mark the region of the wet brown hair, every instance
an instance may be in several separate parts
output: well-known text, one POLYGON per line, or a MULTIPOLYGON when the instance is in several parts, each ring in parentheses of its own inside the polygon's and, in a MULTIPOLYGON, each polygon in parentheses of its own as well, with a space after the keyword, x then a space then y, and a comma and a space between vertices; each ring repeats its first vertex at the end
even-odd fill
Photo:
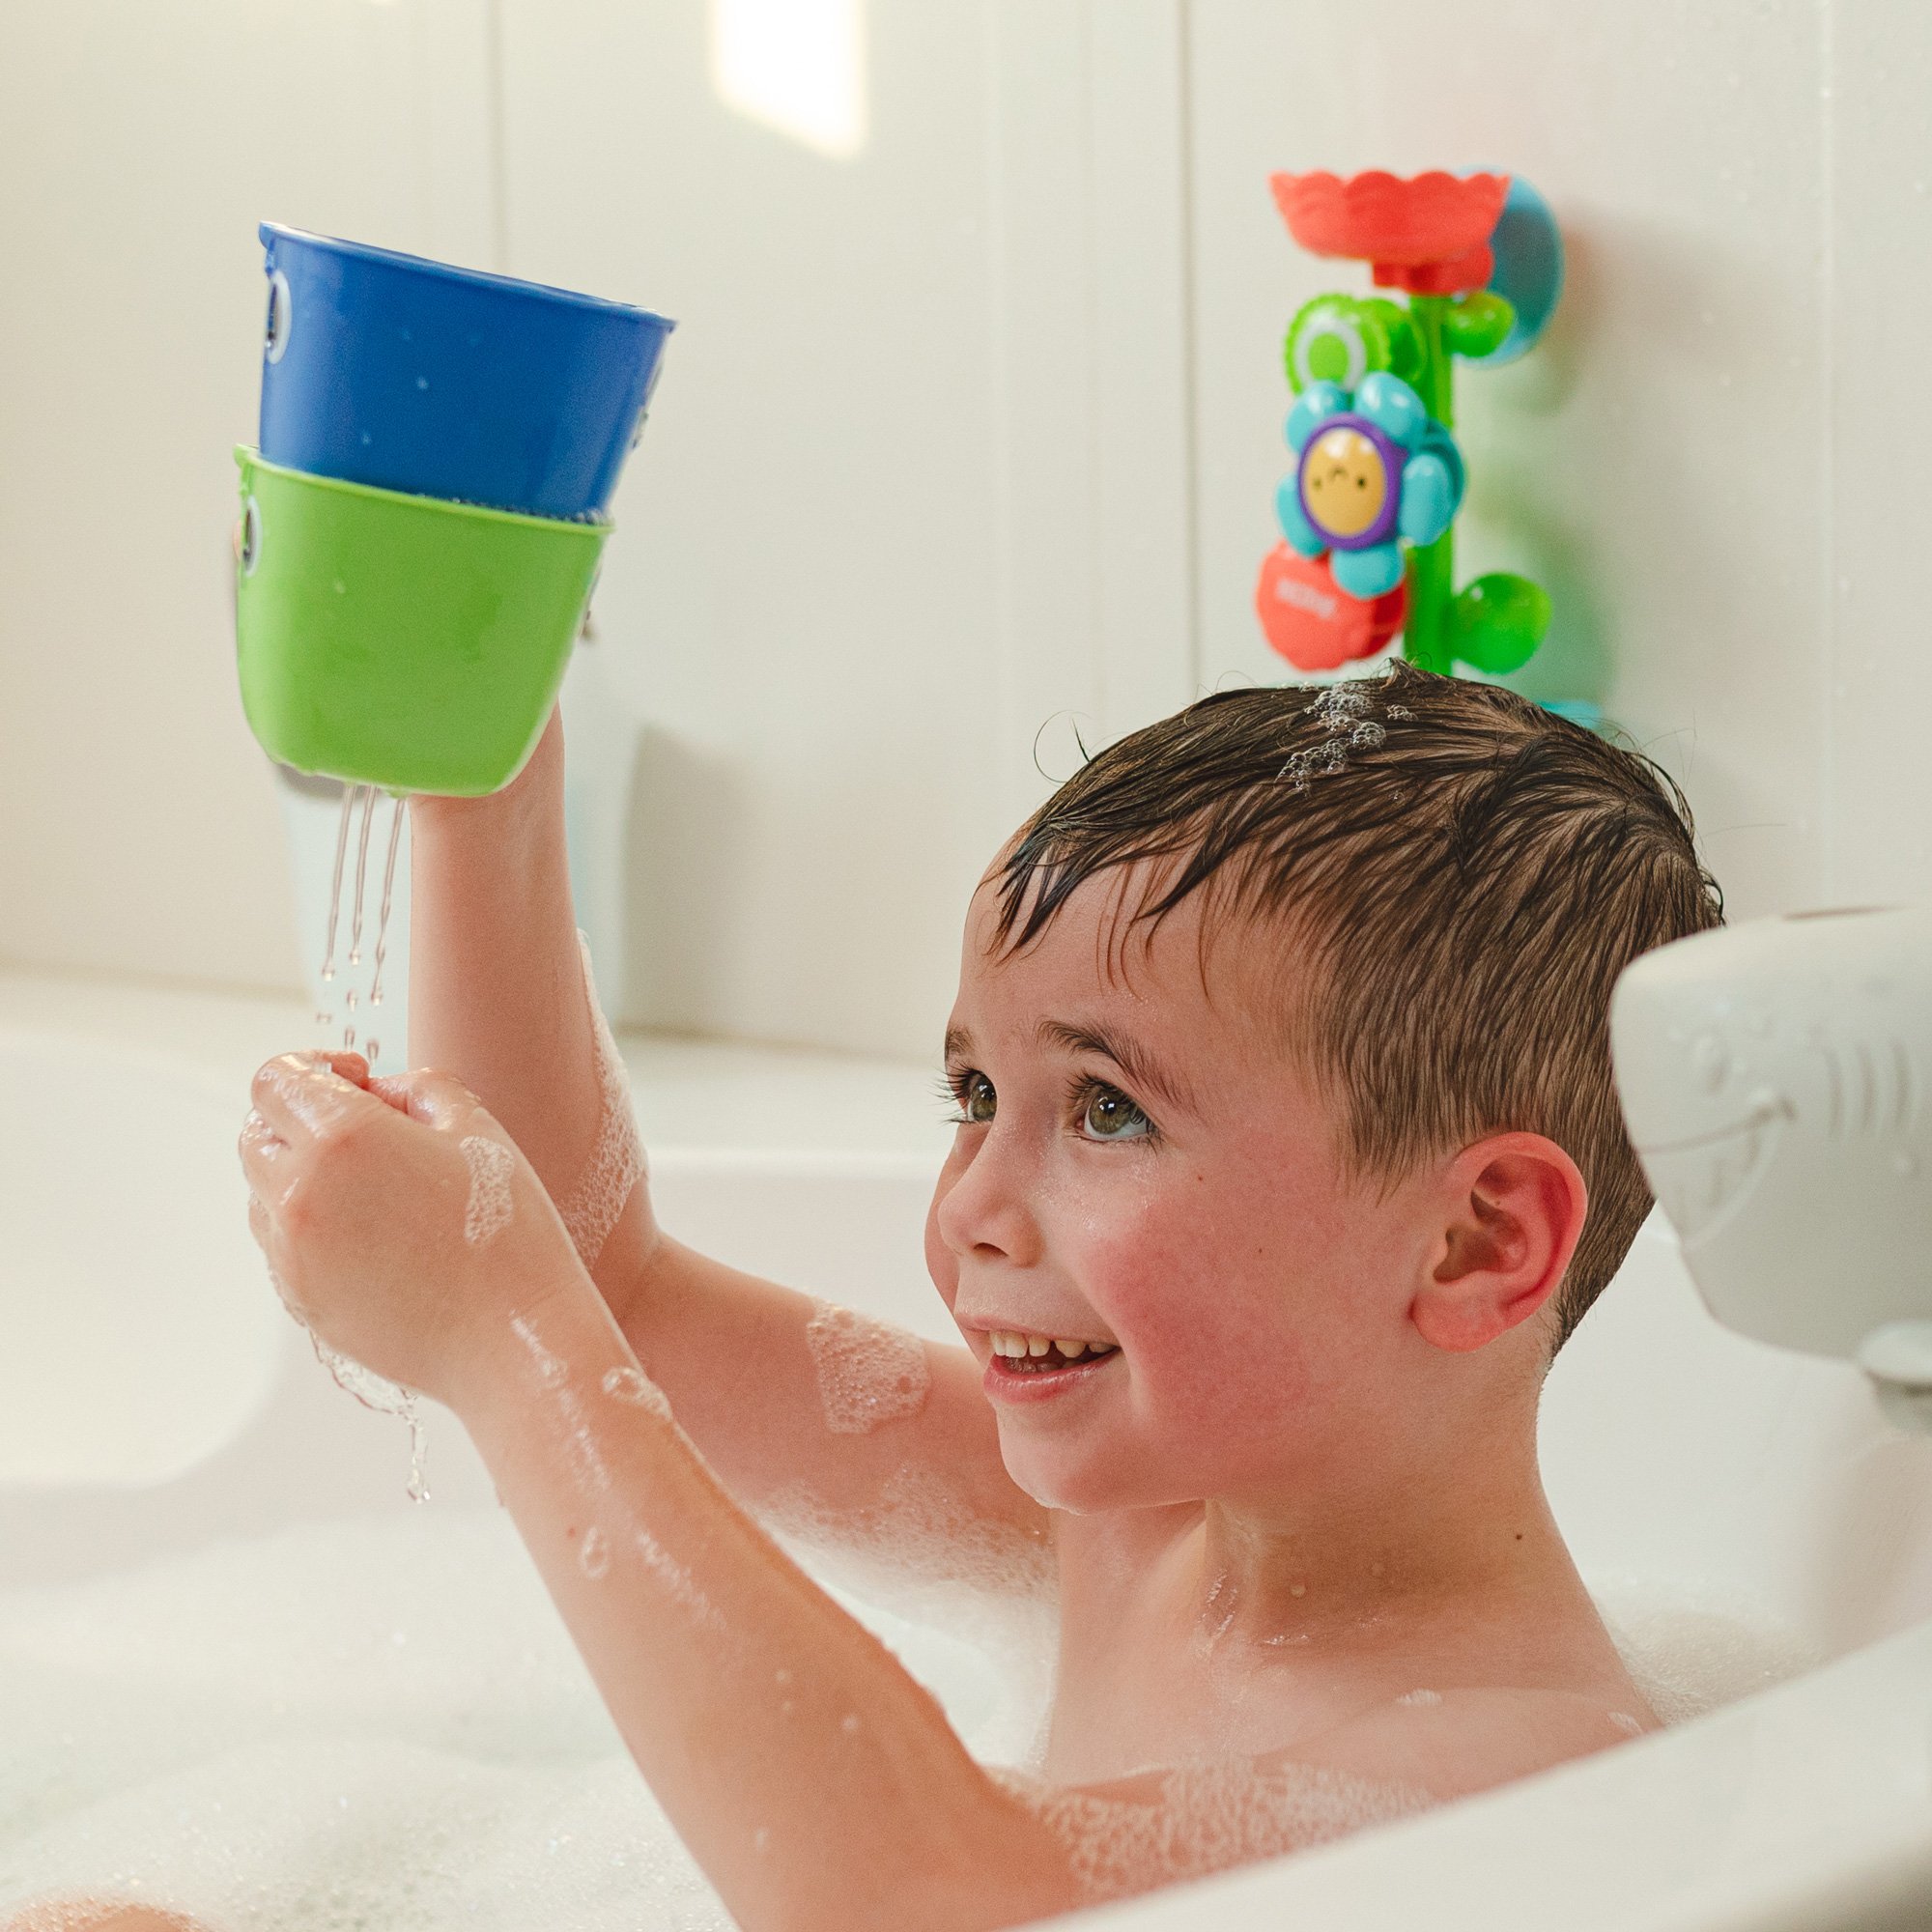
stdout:
POLYGON ((1722 923, 1722 895, 1695 853, 1690 813, 1677 785, 1652 761, 1501 688, 1432 674, 1396 662, 1386 674, 1325 687, 1255 688, 1218 693, 1098 753, 1029 819, 999 868, 996 945, 1024 949, 1084 881, 1110 868, 1147 866, 1148 890, 1128 919, 1152 926, 1198 889, 1212 895, 1203 930, 1235 918, 1274 929, 1296 952, 1282 1018, 1291 1050, 1342 1107, 1347 1157, 1357 1174, 1390 1179, 1493 1132, 1526 1129, 1553 1139, 1577 1162, 1590 1196, 1587 1222, 1555 1301, 1555 1346, 1567 1340, 1621 1262, 1651 1202, 1613 1093, 1607 1028, 1611 985, 1626 963, 1653 947, 1722 923))

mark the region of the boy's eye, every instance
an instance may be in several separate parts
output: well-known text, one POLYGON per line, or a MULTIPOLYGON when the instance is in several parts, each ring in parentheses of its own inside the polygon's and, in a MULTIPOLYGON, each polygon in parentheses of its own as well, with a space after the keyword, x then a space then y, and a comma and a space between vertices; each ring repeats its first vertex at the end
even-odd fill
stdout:
POLYGON ((1118 1090, 1099 1083, 1090 1090, 1081 1113, 1081 1127, 1090 1138, 1112 1141, 1144 1137, 1152 1131, 1152 1123, 1137 1103, 1118 1090))
POLYGON ((997 1097, 993 1085, 984 1074, 975 1071, 967 1075, 959 1087, 958 1094, 962 1121, 966 1123, 979 1124, 990 1122, 996 1115, 997 1097))

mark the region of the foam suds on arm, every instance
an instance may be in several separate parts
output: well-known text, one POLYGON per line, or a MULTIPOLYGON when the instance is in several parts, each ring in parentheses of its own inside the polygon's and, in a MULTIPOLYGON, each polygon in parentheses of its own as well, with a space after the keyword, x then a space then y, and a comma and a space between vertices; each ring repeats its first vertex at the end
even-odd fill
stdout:
POLYGON ((1151 1773, 1136 1781, 1135 1796, 1055 1787, 1012 1772, 994 1774, 1065 1848, 1075 1882, 1091 1902, 1115 1899, 1342 1838, 1374 1825, 1393 1822, 1430 1807, 1436 1801, 1419 1787, 1369 1781, 1329 1768, 1293 1763, 1264 1766, 1242 1759, 1151 1773))
POLYGON ((458 1144, 469 1177, 464 1227, 465 1241, 473 1246, 486 1245, 510 1221, 512 1212, 511 1179, 515 1170, 515 1158, 510 1150, 493 1138, 481 1134, 465 1136, 458 1144))
POLYGON ((600 1093, 600 1119, 589 1160, 575 1185, 555 1202, 564 1226, 586 1269, 593 1269, 632 1193, 645 1172, 645 1159, 635 1120, 628 1074, 597 995, 587 940, 580 930, 579 938, 584 994, 588 1003, 597 1053, 600 1093))
POLYGON ((805 1330, 829 1432, 844 1435, 867 1435, 886 1423, 918 1413, 924 1404, 931 1383, 923 1345, 916 1336, 847 1309, 820 1301, 816 1304, 805 1330))

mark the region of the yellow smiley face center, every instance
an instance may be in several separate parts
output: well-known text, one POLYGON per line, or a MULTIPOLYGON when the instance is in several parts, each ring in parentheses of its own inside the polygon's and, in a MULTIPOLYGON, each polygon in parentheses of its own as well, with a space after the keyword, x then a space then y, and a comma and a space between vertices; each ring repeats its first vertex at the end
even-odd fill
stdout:
POLYGON ((1336 537, 1353 537, 1371 526, 1381 513, 1389 490, 1385 463, 1375 443, 1358 429, 1339 425, 1324 432, 1315 440, 1304 461, 1302 493, 1305 510, 1317 527, 1336 537))

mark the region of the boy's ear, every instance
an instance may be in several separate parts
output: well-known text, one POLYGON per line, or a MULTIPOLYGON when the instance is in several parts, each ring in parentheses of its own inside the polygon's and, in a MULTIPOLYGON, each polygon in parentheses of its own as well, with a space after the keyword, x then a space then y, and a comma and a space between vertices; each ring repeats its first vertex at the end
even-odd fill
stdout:
POLYGON ((1560 1284, 1584 1224, 1588 1192, 1575 1161, 1555 1143, 1538 1134, 1512 1132, 1487 1138, 1463 1151, 1443 1171, 1440 1220, 1433 1264, 1411 1305, 1410 1318, 1423 1337, 1440 1349, 1459 1352, 1479 1349, 1538 1312, 1560 1284))

